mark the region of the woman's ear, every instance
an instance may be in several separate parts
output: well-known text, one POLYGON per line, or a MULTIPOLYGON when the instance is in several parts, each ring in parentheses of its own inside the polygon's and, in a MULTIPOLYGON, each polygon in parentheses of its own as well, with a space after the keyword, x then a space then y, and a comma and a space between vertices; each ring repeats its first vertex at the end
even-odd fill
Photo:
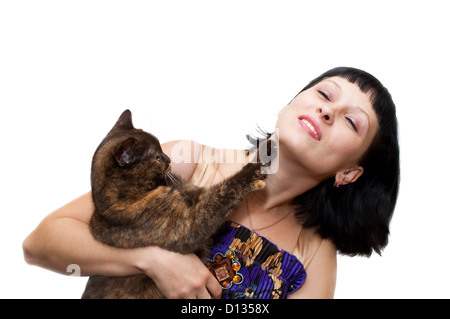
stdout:
POLYGON ((356 167, 352 169, 339 172, 337 173, 335 177, 335 183, 338 185, 346 185, 355 182, 362 175, 364 171, 363 167, 359 166, 356 167))

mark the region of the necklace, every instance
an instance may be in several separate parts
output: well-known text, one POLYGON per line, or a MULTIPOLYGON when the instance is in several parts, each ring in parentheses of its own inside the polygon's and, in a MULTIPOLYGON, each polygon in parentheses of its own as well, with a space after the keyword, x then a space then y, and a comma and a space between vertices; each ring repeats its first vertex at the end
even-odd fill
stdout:
MULTIPOLYGON (((260 231, 274 226, 279 223, 285 219, 291 214, 292 210, 293 209, 289 209, 289 211, 286 215, 272 223, 268 225, 255 229, 252 224, 249 208, 248 199, 246 199, 246 211, 250 226, 250 229, 252 233, 256 234, 256 231, 260 231)), ((302 227, 299 232, 297 238, 295 247, 292 249, 291 253, 295 253, 294 252, 298 247, 300 235, 303 229, 303 227, 302 227)), ((251 245, 253 241, 252 237, 250 237, 250 245, 251 245)))
POLYGON ((259 228, 255 228, 253 227, 250 215, 249 207, 248 203, 248 199, 246 199, 246 210, 249 221, 250 227, 253 232, 260 231, 274 226, 279 223, 285 219, 290 215, 292 210, 290 208, 288 213, 280 219, 270 224, 259 228))

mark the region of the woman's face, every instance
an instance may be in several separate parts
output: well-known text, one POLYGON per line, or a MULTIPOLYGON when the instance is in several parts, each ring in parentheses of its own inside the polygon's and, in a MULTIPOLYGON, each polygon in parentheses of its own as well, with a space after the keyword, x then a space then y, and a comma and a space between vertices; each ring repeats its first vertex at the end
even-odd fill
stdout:
POLYGON ((341 172, 340 184, 344 184, 355 181, 363 172, 363 168, 359 166, 359 161, 371 144, 378 129, 377 117, 371 103, 369 94, 363 93, 358 86, 340 77, 332 77, 324 80, 307 90, 301 93, 288 105, 279 112, 276 126, 279 130, 280 152, 289 157, 291 161, 306 168, 310 173, 321 180, 334 176, 341 172), (344 175, 351 171, 353 171, 353 175, 344 175))

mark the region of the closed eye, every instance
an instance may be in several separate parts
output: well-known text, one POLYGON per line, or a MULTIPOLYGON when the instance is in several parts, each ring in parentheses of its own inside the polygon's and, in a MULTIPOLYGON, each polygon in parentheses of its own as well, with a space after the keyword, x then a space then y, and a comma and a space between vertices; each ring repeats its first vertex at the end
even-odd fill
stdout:
POLYGON ((319 91, 319 95, 320 94, 328 101, 330 101, 330 99, 327 94, 322 91, 319 90, 318 93, 319 91))
POLYGON ((355 131, 358 132, 358 130, 356 125, 352 119, 347 117, 346 118, 347 120, 355 131))

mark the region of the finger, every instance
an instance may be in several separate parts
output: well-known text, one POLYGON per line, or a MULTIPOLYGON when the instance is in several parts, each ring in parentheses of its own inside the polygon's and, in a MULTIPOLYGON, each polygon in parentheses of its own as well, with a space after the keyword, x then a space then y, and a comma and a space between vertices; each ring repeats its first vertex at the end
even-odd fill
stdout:
POLYGON ((222 288, 221 286, 214 276, 211 274, 206 283, 206 287, 209 293, 210 297, 211 297, 214 299, 220 299, 222 295, 222 288))

